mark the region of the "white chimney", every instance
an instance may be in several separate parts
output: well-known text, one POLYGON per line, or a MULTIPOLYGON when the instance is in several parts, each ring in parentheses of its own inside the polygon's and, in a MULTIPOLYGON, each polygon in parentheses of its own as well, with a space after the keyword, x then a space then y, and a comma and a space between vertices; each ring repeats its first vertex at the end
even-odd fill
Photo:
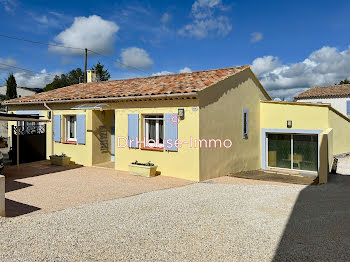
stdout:
POLYGON ((94 82, 96 82, 97 81, 96 76, 96 71, 94 70, 87 70, 87 83, 94 82))

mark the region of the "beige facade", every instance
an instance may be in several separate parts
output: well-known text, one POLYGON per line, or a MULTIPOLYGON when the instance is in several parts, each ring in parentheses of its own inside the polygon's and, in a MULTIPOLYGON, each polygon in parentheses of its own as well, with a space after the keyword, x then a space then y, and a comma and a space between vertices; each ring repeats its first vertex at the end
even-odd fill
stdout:
POLYGON ((199 94, 200 117, 199 118, 199 135, 200 139, 220 139, 222 142, 227 139, 231 140, 233 145, 228 148, 223 147, 211 148, 200 147, 200 180, 203 180, 220 176, 227 175, 232 172, 238 172, 259 169, 260 165, 260 100, 270 99, 266 92, 250 70, 246 70, 236 76, 230 77, 217 84, 202 91, 199 94), (247 139, 243 138, 242 127, 242 118, 244 108, 248 113, 248 135, 247 139))

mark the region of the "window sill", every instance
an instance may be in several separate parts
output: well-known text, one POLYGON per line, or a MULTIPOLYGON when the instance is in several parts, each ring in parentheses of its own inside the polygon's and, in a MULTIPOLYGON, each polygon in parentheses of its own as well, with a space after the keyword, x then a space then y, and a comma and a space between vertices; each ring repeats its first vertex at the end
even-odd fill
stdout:
POLYGON ((72 144, 76 145, 78 143, 75 141, 64 141, 61 143, 66 144, 72 144))
POLYGON ((139 149, 143 150, 154 151, 160 151, 160 152, 164 151, 164 148, 158 148, 160 147, 156 148, 158 147, 142 147, 139 149))

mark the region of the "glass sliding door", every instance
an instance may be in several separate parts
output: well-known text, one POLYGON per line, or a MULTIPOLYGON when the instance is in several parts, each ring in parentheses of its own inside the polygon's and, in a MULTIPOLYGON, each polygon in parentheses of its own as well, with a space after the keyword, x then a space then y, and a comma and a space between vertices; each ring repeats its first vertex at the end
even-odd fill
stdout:
POLYGON ((291 160, 290 156, 291 152, 291 135, 287 134, 268 134, 268 166, 271 167, 287 168, 291 169, 291 160))
POLYGON ((267 134, 267 144, 268 148, 267 153, 267 162, 268 167, 272 167, 292 169, 302 170, 309 171, 318 171, 318 135, 289 134, 267 134))
POLYGON ((318 171, 318 135, 293 135, 293 169, 297 169, 311 171, 318 171))

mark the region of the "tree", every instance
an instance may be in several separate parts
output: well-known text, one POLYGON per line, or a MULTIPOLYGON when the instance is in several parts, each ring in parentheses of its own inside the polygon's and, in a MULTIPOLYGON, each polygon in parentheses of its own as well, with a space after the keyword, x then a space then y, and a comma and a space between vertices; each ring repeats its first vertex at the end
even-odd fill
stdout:
POLYGON ((67 80, 70 85, 75 84, 82 82, 83 82, 84 78, 84 73, 81 68, 76 68, 78 69, 72 70, 65 76, 68 78, 67 80))
POLYGON ((79 68, 77 68, 77 69, 69 71, 67 74, 61 74, 61 76, 56 75, 51 83, 46 85, 43 91, 47 91, 59 88, 80 83, 84 78, 84 72, 79 68))
POLYGON ((102 64, 98 61, 97 65, 94 65, 91 69, 91 70, 95 70, 96 71, 96 75, 97 81, 105 81, 109 80, 111 76, 110 75, 110 74, 107 69, 105 71, 104 69, 104 65, 100 65, 102 64))
POLYGON ((340 85, 346 84, 350 84, 350 82, 346 77, 345 79, 340 81, 339 84, 340 85))
POLYGON ((10 99, 17 98, 17 84, 14 75, 11 73, 6 81, 7 89, 6 96, 6 100, 10 99))

